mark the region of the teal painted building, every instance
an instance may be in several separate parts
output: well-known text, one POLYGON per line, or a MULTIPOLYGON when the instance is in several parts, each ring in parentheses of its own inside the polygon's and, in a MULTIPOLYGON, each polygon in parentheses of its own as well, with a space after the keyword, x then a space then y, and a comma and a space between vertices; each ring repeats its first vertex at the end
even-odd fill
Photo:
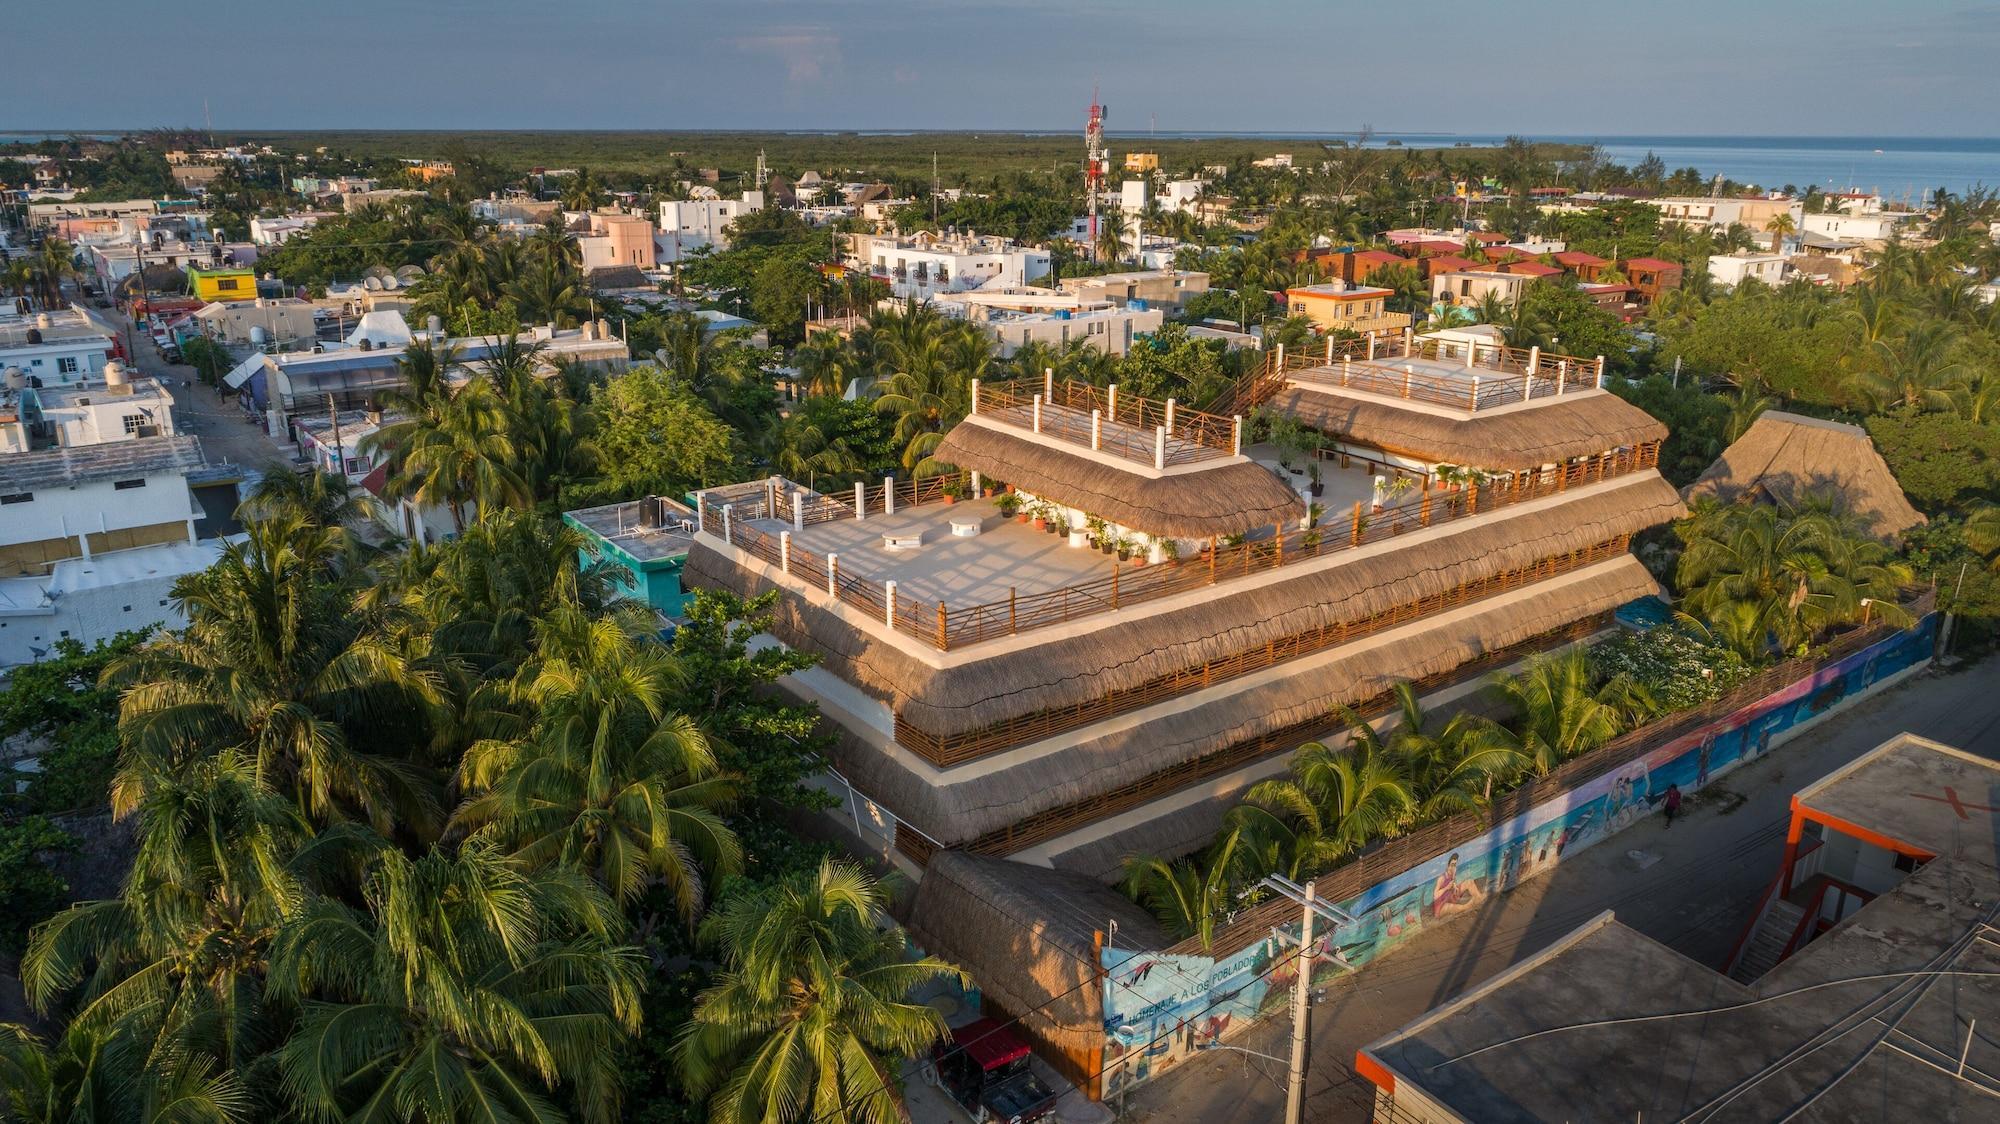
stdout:
POLYGON ((588 540, 579 555, 585 567, 604 561, 613 565, 613 583, 622 595, 650 605, 665 618, 679 617, 690 594, 682 584, 682 571, 694 529, 694 513, 683 505, 665 497, 647 497, 639 500, 564 513, 563 520, 588 540))

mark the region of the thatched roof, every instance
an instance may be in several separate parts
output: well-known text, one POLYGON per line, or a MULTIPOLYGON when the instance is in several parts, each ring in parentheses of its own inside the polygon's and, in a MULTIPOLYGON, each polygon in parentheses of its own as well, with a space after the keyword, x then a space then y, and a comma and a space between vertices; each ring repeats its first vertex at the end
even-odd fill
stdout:
MULTIPOLYGON (((820 653, 828 670, 935 734, 960 733, 1049 708, 1080 702, 1322 625, 1363 618, 1377 611, 1676 518, 1683 508, 1666 482, 1649 473, 1522 505, 1502 518, 1450 524, 1255 577, 1021 637, 984 658, 931 660, 832 609, 821 595, 782 598, 772 630, 781 640, 820 653)), ((1314 656, 1312 673, 1251 678, 1208 692, 1153 722, 1135 714, 939 772, 902 749, 846 736, 836 757, 857 785, 948 845, 1132 781, 1339 704, 1367 698, 1398 678, 1420 678, 1657 591, 1641 566, 1629 556, 1481 601, 1314 656)), ((772 587, 762 563, 736 565, 702 538, 690 550, 683 580, 753 593, 772 587)))
POLYGON ((1582 390, 1522 406, 1502 408, 1470 415, 1439 408, 1405 407, 1374 397, 1341 393, 1336 389, 1289 388, 1269 402, 1269 409, 1291 414, 1310 427, 1364 444, 1421 456, 1439 462, 1496 470, 1522 470, 1666 438, 1668 429, 1645 412, 1604 390, 1582 390))
POLYGON ((1685 491, 1688 499, 1709 496, 1725 501, 1768 498, 1793 506, 1808 497, 1830 499, 1863 520, 1872 535, 1888 540, 1927 520, 1910 503, 1863 428, 1768 409, 1685 491))
POLYGON ((1120 948, 1161 948, 1172 942, 1147 913, 1119 894, 1085 876, 945 850, 933 856, 918 887, 909 929, 919 947, 965 968, 979 981, 983 994, 1008 1015, 1023 1017, 1019 1026, 1052 1054, 1078 1056, 1102 1049, 1102 988, 1088 985, 1098 961, 1092 935, 1116 920, 1120 948))
POLYGON ((1304 502, 1296 491, 1263 466, 1246 460, 1227 461, 1158 475, 1116 467, 1111 461, 1064 451, 1052 444, 970 417, 948 433, 934 454, 935 458, 1134 529, 1181 538, 1202 538, 1243 533, 1281 523, 1294 523, 1304 515, 1304 502))

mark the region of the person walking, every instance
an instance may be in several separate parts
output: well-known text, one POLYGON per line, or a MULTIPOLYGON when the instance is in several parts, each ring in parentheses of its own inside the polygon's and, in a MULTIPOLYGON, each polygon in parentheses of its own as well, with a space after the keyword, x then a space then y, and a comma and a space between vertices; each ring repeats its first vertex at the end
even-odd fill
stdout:
POLYGON ((1664 806, 1667 826, 1670 828, 1680 810, 1682 802, 1682 795, 1677 784, 1670 784, 1664 798, 1664 806))

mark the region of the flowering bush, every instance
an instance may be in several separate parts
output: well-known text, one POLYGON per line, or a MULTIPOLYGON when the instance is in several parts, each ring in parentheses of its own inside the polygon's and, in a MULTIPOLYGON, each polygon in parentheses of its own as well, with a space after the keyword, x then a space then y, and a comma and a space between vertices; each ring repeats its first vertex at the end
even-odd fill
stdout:
POLYGON ((1622 675, 1649 693, 1663 713, 1698 706, 1721 696, 1750 675, 1754 669, 1733 649, 1713 641, 1681 623, 1667 622, 1641 632, 1624 632, 1589 649, 1592 670, 1603 681, 1622 675))

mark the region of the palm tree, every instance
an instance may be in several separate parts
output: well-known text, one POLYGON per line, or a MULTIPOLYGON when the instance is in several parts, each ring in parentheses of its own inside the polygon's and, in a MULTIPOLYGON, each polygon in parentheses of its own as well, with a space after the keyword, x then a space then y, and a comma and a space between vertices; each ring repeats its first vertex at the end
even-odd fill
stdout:
POLYGON ((586 880, 560 868, 527 873, 489 846, 474 841, 451 856, 435 850, 415 860, 391 849, 379 854, 360 890, 361 909, 323 898, 280 930, 270 961, 270 990, 300 1009, 297 1027, 277 1053, 286 1091, 307 1119, 483 1124, 558 1119, 556 1093, 566 1092, 589 1122, 616 1120, 620 1101, 617 1046, 639 1029, 642 982, 638 952, 615 939, 627 924, 618 906, 586 880))
POLYGON ((398 466, 392 466, 385 495, 449 509, 456 532, 465 530, 468 504, 484 512, 512 505, 526 507, 533 502, 533 491, 520 472, 521 447, 510 434, 509 419, 502 402, 489 383, 476 380, 453 397, 436 425, 415 430, 398 466))
POLYGON ((238 749, 254 763, 258 784, 290 793, 298 806, 323 823, 361 813, 385 833, 399 824, 420 829, 435 812, 406 751, 424 742, 426 719, 439 700, 433 680, 412 670, 402 656, 357 621, 335 570, 344 546, 339 530, 309 526, 295 512, 247 524, 244 541, 229 544, 211 569, 180 579, 173 596, 190 625, 157 639, 107 668, 106 682, 123 687, 119 732, 127 753, 112 795, 115 813, 135 811, 156 777, 223 750, 238 749))
POLYGON ((1490 798, 1495 779, 1506 780, 1519 772, 1524 762, 1503 731, 1492 721, 1466 712, 1456 713, 1434 732, 1426 732, 1427 721, 1414 685, 1408 680, 1398 682, 1393 689, 1400 718, 1390 744, 1407 764, 1417 820, 1433 819, 1484 805, 1490 798))
POLYGON ((1781 211, 1771 217, 1764 228, 1773 237, 1772 252, 1783 254, 1783 240, 1796 232, 1796 225, 1788 211, 1781 211))
POLYGON ((505 287, 504 292, 516 302, 522 321, 538 323, 546 322, 565 327, 574 321, 576 311, 582 303, 579 287, 580 279, 574 267, 553 258, 546 258, 538 261, 505 287))
POLYGON ((1764 411, 1776 405, 1776 400, 1764 393, 1763 384, 1756 377, 1752 376, 1744 379, 1738 387, 1735 395, 1724 398, 1730 405, 1725 427, 1724 444, 1732 443, 1741 438, 1764 411))
POLYGON ((44 1044, 26 1026, 0 1023, 0 1119, 19 1124, 233 1124, 250 1119, 251 1102, 238 1075, 200 1056, 181 1055, 164 1059, 163 1066, 147 1067, 132 1044, 111 1030, 72 1026, 53 1044, 44 1044))
POLYGON ((1210 948, 1216 926, 1235 904, 1239 848, 1248 849, 1253 832, 1247 829, 1225 831, 1209 854, 1199 860, 1185 859, 1173 862, 1151 855, 1130 856, 1124 863, 1123 892, 1149 909, 1167 932, 1175 938, 1198 937, 1202 948, 1210 948))
POLYGON ((849 383, 862 373, 856 355, 836 333, 822 331, 800 346, 795 353, 794 361, 800 372, 799 384, 808 397, 841 397, 849 383))
POLYGON ((1989 567, 2000 573, 2000 504, 1982 504, 1967 516, 1963 531, 1966 544, 1977 553, 1990 557, 1989 567))
POLYGON ((76 273, 75 248, 68 242, 55 238, 46 238, 32 262, 40 301, 44 309, 58 309, 65 303, 62 293, 62 283, 76 273))
POLYGON ((902 464, 920 476, 930 474, 938 467, 929 459, 945 432, 965 416, 969 408, 970 379, 979 377, 990 362, 990 342, 970 325, 950 326, 933 320, 905 324, 885 337, 878 334, 876 344, 893 373, 881 384, 875 410, 894 419, 894 440, 903 447, 902 464))
POLYGON ((308 526, 323 528, 341 528, 372 513, 373 497, 365 491, 353 491, 344 475, 313 469, 301 472, 273 468, 262 475, 249 496, 237 509, 237 518, 247 522, 295 513, 308 526))
POLYGON ((1130 244, 1127 238, 1123 213, 1117 206, 1104 209, 1098 216, 1098 226, 1092 251, 1097 260, 1114 264, 1122 261, 1130 244))
POLYGON ((740 847, 716 813, 734 797, 734 779, 721 775, 707 740, 691 719, 668 709, 679 672, 669 651, 643 639, 651 630, 619 615, 594 616, 579 604, 558 607, 535 627, 537 660, 520 693, 536 716, 525 738, 473 745, 459 765, 459 781, 468 798, 453 821, 504 847, 532 869, 552 865, 584 870, 621 901, 630 902, 654 880, 663 883, 690 925, 702 910, 705 877, 731 873, 740 868, 740 847))
POLYGON ((1731 635, 1755 635, 1755 646, 1744 651, 1745 656, 1761 656, 1772 642, 1785 651, 1798 649, 1829 628, 1870 617, 1887 621, 1907 620, 1907 612, 1898 606, 1898 594, 1913 581, 1913 571, 1882 543, 1865 534, 1854 517, 1825 504, 1810 503, 1791 511, 1769 504, 1720 504, 1698 500, 1690 516, 1675 527, 1684 544, 1675 581, 1691 614, 1710 623, 1729 621, 1731 635), (1732 618, 1738 605, 1751 605, 1757 625, 1754 633, 1732 618))
POLYGON ((1932 321, 1913 328, 1893 344, 1885 340, 1875 340, 1879 365, 1875 370, 1862 372, 1860 388, 1880 407, 1951 408, 1953 390, 1960 385, 1961 364, 1956 354, 1961 334, 1950 324, 1932 321))
POLYGON ((1366 842, 1395 832, 1414 813, 1418 802, 1407 771, 1407 763, 1382 740, 1372 725, 1352 710, 1341 710, 1348 727, 1347 744, 1336 750, 1317 740, 1301 747, 1290 760, 1290 776, 1261 781, 1247 792, 1245 802, 1263 809, 1277 819, 1288 821, 1301 846, 1311 847, 1316 858, 1326 861, 1358 851, 1366 842))
POLYGON ((893 1074, 898 1061, 920 1055, 949 1033, 939 1014, 906 999, 915 988, 938 979, 964 979, 958 969, 934 958, 908 959, 903 930, 882 924, 883 894, 860 868, 825 861, 815 874, 798 874, 771 888, 733 898, 713 913, 700 929, 704 943, 720 949, 724 967, 715 984, 698 995, 693 1016, 676 1045, 677 1061, 689 1094, 707 1098, 711 1124, 776 1124, 811 1120, 812 1124, 889 1124, 904 1117, 893 1074))
POLYGON ((169 767, 140 757, 132 767, 146 772, 141 799, 123 814, 138 818, 136 855, 119 898, 75 904, 34 929, 22 966, 22 981, 29 1001, 42 1013, 73 1001, 68 1033, 112 1033, 156 1071, 161 1059, 212 1060, 227 1074, 251 1069, 277 1024, 264 998, 263 962, 279 925, 302 909, 312 864, 353 837, 329 834, 325 850, 310 850, 311 828, 291 802, 267 789, 248 755, 226 751, 169 767))
POLYGON ((1623 731, 1618 708, 1612 700, 1623 697, 1622 691, 1608 691, 1595 685, 1584 650, 1576 647, 1534 659, 1519 675, 1498 674, 1492 683, 1515 717, 1508 731, 1510 746, 1536 776, 1546 775, 1559 764, 1600 745, 1623 731))

